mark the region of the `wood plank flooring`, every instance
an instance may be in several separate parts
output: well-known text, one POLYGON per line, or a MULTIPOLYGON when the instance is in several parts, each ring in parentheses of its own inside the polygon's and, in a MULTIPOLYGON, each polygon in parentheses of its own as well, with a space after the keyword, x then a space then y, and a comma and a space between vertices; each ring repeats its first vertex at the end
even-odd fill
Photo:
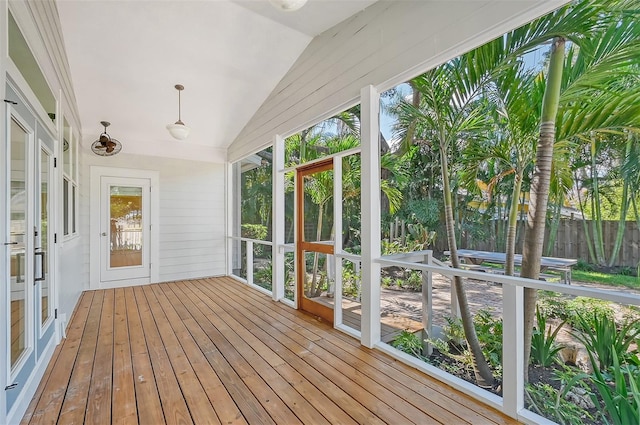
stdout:
POLYGON ((514 424, 513 420, 457 391, 379 352, 361 347, 359 342, 230 278, 211 278, 109 290, 85 292, 80 299, 68 328, 66 341, 59 345, 22 423, 159 424, 437 424, 514 424))

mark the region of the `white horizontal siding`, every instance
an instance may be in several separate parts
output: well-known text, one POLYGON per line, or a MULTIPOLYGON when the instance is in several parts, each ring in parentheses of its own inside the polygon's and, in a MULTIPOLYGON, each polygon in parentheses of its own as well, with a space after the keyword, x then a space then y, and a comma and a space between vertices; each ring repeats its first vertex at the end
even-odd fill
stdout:
POLYGON ((158 171, 160 175, 158 196, 160 209, 159 214, 159 281, 178 280, 220 275, 225 273, 224 207, 225 203, 224 184, 224 164, 155 157, 147 157, 136 155, 120 155, 110 158, 103 158, 84 152, 82 172, 81 211, 85 258, 85 269, 89 268, 89 195, 88 166, 95 165, 158 171))
POLYGON ((374 84, 379 90, 386 90, 445 61, 469 50, 564 4, 567 0, 466 0, 462 1, 380 1, 314 39, 229 148, 228 159, 232 162, 271 144, 274 134, 288 136, 357 103, 361 87, 374 84))

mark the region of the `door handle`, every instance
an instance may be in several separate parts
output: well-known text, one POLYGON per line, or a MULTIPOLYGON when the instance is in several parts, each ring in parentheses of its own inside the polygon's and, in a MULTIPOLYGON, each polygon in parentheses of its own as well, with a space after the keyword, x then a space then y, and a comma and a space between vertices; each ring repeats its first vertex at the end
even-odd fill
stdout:
POLYGON ((107 236, 107 233, 106 232, 102 232, 101 235, 102 236, 107 236))
POLYGON ((34 284, 35 286, 36 282, 43 281, 46 279, 45 276, 45 252, 43 251, 37 251, 39 252, 35 252, 34 258, 35 257, 41 256, 40 267, 40 273, 41 273, 40 277, 36 277, 34 280, 34 284))

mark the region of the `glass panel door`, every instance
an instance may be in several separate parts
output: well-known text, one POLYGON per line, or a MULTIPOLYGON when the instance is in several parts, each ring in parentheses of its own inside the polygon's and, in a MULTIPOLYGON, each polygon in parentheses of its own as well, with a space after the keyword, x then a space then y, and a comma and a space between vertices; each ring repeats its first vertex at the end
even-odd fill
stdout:
POLYGON ((28 279, 28 264, 27 253, 29 248, 28 239, 27 210, 29 203, 27 198, 28 146, 30 135, 13 117, 10 123, 11 144, 10 169, 10 298, 10 370, 14 372, 20 360, 29 348, 28 334, 30 319, 27 314, 29 303, 29 288, 26 283, 28 279))
POLYGON ((132 179, 102 177, 103 204, 102 209, 104 219, 102 225, 102 264, 101 281, 107 281, 145 278, 150 276, 149 223, 149 201, 150 181, 146 179, 132 179))
POLYGON ((333 158, 298 169, 296 179, 297 230, 296 235, 297 289, 298 308, 322 318, 330 323, 334 321, 333 308, 333 296, 335 276, 334 237, 335 230, 333 224, 333 158))

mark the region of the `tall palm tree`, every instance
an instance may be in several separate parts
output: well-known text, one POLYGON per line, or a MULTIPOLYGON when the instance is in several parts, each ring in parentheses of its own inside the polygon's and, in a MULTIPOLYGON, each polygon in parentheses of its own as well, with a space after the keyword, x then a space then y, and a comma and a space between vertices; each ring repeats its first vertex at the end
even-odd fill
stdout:
MULTIPOLYGON (((449 162, 452 149, 457 148, 478 133, 486 124, 485 105, 476 101, 485 82, 484 78, 474 81, 464 70, 465 64, 463 59, 458 58, 440 66, 412 80, 412 88, 420 92, 420 105, 416 107, 413 103, 402 101, 399 106, 399 116, 400 128, 405 130, 400 136, 406 140, 407 136, 436 145, 439 153, 446 228, 452 267, 460 268, 460 262, 457 252, 456 232, 453 211, 453 198, 449 162)), ((464 286, 464 281, 459 275, 453 279, 466 340, 473 357, 476 378, 480 386, 489 386, 493 384, 494 378, 491 370, 483 354, 475 329, 464 286)), ((408 143, 417 143, 414 139, 408 143)))
MULTIPOLYGON (((564 36, 554 36, 550 49, 545 92, 541 113, 540 134, 538 141, 523 253, 522 276, 535 279, 539 276, 547 210, 554 144, 558 140, 585 138, 596 131, 606 132, 631 120, 638 110, 638 97, 631 92, 631 100, 624 96, 611 96, 611 82, 621 75, 615 70, 622 70, 637 62, 640 52, 640 30, 633 16, 616 9, 612 11, 585 2, 572 5, 566 14, 585 13, 591 23, 590 31, 575 31, 564 36), (584 59, 579 61, 571 55, 565 61, 565 46, 569 36, 573 37, 574 45, 579 46, 578 54, 584 59), (562 73, 565 67, 572 72, 562 73), (564 106, 559 110, 561 98, 564 106), (608 103, 601 103, 606 99, 608 103)), ((525 360, 529 358, 537 292, 528 288, 525 292, 525 360)), ((623 1, 613 5, 622 7, 628 3, 623 1)))

